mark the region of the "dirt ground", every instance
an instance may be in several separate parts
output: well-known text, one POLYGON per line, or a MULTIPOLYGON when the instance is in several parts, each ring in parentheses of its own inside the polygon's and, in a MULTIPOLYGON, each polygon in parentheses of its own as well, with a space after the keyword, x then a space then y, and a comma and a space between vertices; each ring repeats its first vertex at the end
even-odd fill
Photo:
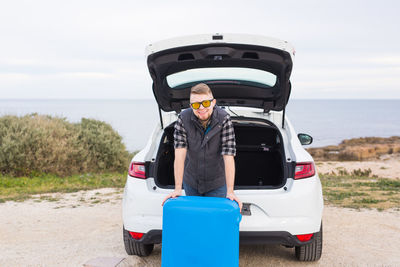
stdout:
MULTIPOLYGON (((121 190, 109 189, 102 189, 68 194, 53 194, 42 198, 38 196, 33 199, 23 202, 8 202, 0 204, 0 266, 81 266, 89 260, 99 257, 117 257, 126 258, 117 266, 160 266, 161 246, 157 245, 151 256, 144 258, 129 256, 125 253, 122 236, 121 199, 121 190)), ((324 230, 322 259, 315 263, 303 263, 297 262, 294 256, 294 249, 277 246, 240 246, 240 266, 349 266, 400 266, 400 256, 399 252, 400 244, 400 211, 385 211, 365 210, 359 211, 333 207, 325 207, 323 218, 324 230)))
POLYGON ((380 157, 381 158, 376 160, 360 161, 344 161, 340 162, 336 161, 316 162, 316 168, 319 173, 329 173, 334 171, 337 175, 339 170, 343 170, 346 169, 349 173, 355 170, 359 169, 364 170, 371 169, 372 172, 371 175, 376 175, 383 178, 400 178, 400 154, 396 154, 394 155, 384 155, 380 157))

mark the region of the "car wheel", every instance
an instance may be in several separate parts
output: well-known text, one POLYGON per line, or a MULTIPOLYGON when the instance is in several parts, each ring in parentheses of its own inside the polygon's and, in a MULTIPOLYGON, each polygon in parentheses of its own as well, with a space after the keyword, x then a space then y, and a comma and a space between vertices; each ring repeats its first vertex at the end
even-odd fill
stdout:
POLYGON ((306 245, 302 246, 296 246, 295 249, 295 254, 297 259, 301 261, 316 261, 320 259, 322 252, 322 239, 323 233, 322 228, 322 224, 321 222, 321 227, 319 232, 315 233, 314 238, 312 242, 306 245))
POLYGON ((145 244, 136 241, 132 238, 127 230, 123 228, 123 237, 124 241, 125 249, 128 255, 146 256, 150 255, 153 250, 154 246, 154 244, 145 244))

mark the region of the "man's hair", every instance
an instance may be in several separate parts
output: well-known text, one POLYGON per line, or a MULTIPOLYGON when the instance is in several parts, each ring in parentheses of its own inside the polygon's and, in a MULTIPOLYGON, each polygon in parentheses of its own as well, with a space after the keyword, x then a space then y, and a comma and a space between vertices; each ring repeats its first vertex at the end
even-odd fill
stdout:
POLYGON ((194 85, 191 89, 190 95, 191 94, 210 94, 211 96, 213 95, 211 90, 209 86, 207 84, 203 83, 198 83, 200 84, 194 85))

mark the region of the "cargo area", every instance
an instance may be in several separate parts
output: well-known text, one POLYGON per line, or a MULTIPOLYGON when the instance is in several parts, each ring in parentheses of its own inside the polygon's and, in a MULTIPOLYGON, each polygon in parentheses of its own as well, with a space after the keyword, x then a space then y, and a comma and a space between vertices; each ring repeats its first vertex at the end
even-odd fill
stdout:
MULTIPOLYGON (((235 166, 236 170, 235 177, 235 189, 242 189, 277 188, 283 186, 286 182, 284 167, 285 160, 282 139, 278 129, 267 121, 263 120, 245 120, 232 118, 235 131, 237 153, 235 159, 235 166)), ((174 186, 174 150, 173 141, 174 123, 164 129, 164 132, 155 163, 152 169, 153 176, 157 185, 166 188, 174 186)))

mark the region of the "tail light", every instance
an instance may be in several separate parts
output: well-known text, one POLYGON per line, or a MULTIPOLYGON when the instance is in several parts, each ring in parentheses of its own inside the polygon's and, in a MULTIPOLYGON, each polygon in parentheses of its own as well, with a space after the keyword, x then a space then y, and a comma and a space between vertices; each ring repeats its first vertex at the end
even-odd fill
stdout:
POLYGON ((304 242, 308 241, 312 238, 313 234, 304 234, 302 235, 296 235, 296 237, 297 237, 299 241, 304 242))
POLYGON ((301 179, 310 177, 315 175, 315 170, 314 163, 312 162, 305 162, 301 163, 297 163, 296 166, 295 171, 295 175, 294 179, 301 179))
POLYGON ((133 232, 129 232, 129 233, 132 237, 133 238, 137 240, 140 240, 143 236, 144 234, 143 233, 133 232))
POLYGON ((129 169, 129 175, 133 177, 138 178, 146 179, 145 166, 145 164, 141 162, 132 162, 129 169))

